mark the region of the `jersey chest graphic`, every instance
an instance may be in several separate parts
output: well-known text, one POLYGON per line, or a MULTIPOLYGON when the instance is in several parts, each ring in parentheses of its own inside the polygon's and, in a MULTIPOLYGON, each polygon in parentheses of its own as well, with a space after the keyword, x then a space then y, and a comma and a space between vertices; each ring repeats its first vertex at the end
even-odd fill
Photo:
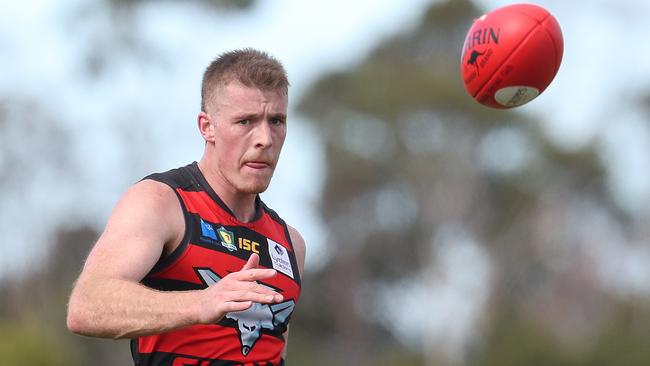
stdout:
POLYGON ((187 247, 177 261, 171 264, 168 269, 152 275, 153 278, 169 282, 179 280, 196 283, 199 289, 214 285, 230 273, 239 271, 253 253, 259 254, 259 267, 276 269, 277 275, 257 282, 282 294, 285 300, 277 304, 266 304, 254 303, 248 310, 228 313, 216 325, 226 333, 225 328, 235 329, 237 337, 236 342, 243 361, 259 348, 269 347, 259 342, 265 337, 277 339, 282 342, 299 295, 298 272, 294 253, 286 248, 288 242, 281 243, 266 236, 277 235, 271 231, 266 233, 266 227, 256 228, 267 235, 243 226, 230 226, 220 222, 209 221, 197 214, 192 213, 186 223, 189 234, 187 247))
MULTIPOLYGON (((255 303, 248 309, 243 311, 227 313, 225 318, 235 322, 238 331, 241 344, 241 352, 245 357, 251 350, 260 337, 263 330, 267 330, 273 333, 282 333, 286 330, 289 317, 293 311, 295 304, 294 300, 290 300, 275 304, 263 304, 255 303)), ((210 269, 197 269, 198 273, 207 286, 213 285, 222 279, 210 269)))

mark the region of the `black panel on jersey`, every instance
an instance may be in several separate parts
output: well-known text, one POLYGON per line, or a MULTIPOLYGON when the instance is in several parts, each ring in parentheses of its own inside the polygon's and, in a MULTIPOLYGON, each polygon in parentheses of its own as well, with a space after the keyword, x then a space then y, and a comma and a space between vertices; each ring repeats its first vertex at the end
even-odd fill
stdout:
POLYGON ((198 166, 196 162, 179 168, 172 169, 162 173, 154 173, 147 176, 142 180, 150 179, 164 183, 175 189, 180 188, 185 191, 200 191, 201 189, 200 185, 192 171, 192 168, 195 164, 198 170, 198 166))
POLYGON ((296 273, 294 273, 294 278, 297 284, 301 286, 301 282, 300 271, 297 262, 297 258, 295 254, 295 250, 291 236, 289 232, 288 226, 284 220, 272 209, 271 209, 262 202, 263 208, 273 220, 281 224, 284 229, 285 236, 288 243, 294 255, 290 257, 292 267, 297 269, 296 273))
MULTIPOLYGON (((193 245, 200 246, 207 249, 216 251, 237 257, 246 262, 253 251, 239 247, 239 239, 245 239, 250 241, 250 244, 255 243, 257 244, 258 253, 260 257, 260 265, 264 266, 268 268, 273 268, 270 255, 268 251, 268 242, 265 236, 253 230, 240 226, 232 226, 215 223, 204 220, 197 214, 190 214, 188 224, 196 228, 200 228, 202 221, 216 230, 224 229, 233 234, 233 238, 235 249, 231 250, 224 246, 219 238, 215 239, 203 235, 200 229, 193 231, 190 237, 190 241, 193 245)), ((295 280, 299 284, 298 274, 294 273, 295 280)), ((293 268, 298 269, 294 262, 293 268)), ((285 229, 286 232, 286 225, 284 225, 285 229)))
MULTIPOLYGON (((135 363, 136 366, 143 365, 168 366, 172 366, 175 358, 180 357, 200 361, 209 361, 209 366, 241 366, 241 364, 233 361, 219 360, 207 360, 185 355, 163 352, 157 352, 146 354, 139 354, 138 351, 137 341, 131 340, 131 352, 135 355, 139 355, 138 359, 135 363)), ((264 366, 275 366, 270 362, 265 363, 255 363, 255 365, 264 366)), ((284 366, 285 364, 284 360, 282 360, 277 366, 284 366)))
POLYGON ((207 286, 199 284, 180 280, 169 279, 163 278, 156 278, 146 277, 142 282, 142 284, 150 288, 163 291, 183 291, 198 290, 203 289, 207 286))
MULTIPOLYGON (((209 361, 209 366, 240 366, 243 364, 232 361, 218 360, 206 360, 184 355, 162 352, 156 352, 149 354, 140 354, 139 361, 135 363, 136 366, 143 365, 168 366, 172 366, 175 358, 180 357, 186 358, 199 361, 209 361)), ((278 365, 274 365, 270 362, 264 363, 256 363, 253 365, 260 366, 285 366, 284 360, 282 360, 278 365)), ((136 344, 136 352, 137 350, 137 342, 131 342, 136 344)), ((199 364, 203 366, 203 363, 199 364)))

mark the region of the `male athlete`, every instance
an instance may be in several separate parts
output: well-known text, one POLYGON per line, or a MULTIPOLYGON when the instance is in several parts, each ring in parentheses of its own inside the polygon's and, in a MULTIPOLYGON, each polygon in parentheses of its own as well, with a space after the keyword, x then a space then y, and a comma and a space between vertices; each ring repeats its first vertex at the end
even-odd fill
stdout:
POLYGON ((258 194, 267 189, 277 163, 286 134, 288 83, 285 69, 277 60, 258 50, 245 49, 225 53, 210 64, 203 75, 201 111, 198 115, 198 128, 205 142, 205 150, 199 162, 165 172, 150 175, 130 188, 115 207, 103 232, 89 256, 69 300, 67 326, 74 333, 97 337, 130 338, 135 365, 284 365, 289 319, 298 300, 305 255, 305 243, 299 233, 289 226, 261 201, 258 194))

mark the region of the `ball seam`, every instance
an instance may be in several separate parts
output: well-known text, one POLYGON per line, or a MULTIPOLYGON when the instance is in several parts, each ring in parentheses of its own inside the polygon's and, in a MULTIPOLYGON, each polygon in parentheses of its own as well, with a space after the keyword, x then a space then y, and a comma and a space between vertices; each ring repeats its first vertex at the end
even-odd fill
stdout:
MULTIPOLYGON (((495 72, 493 74, 477 91, 472 97, 475 98, 486 88, 494 78, 498 77, 498 72, 503 66, 515 53, 531 36, 538 26, 542 26, 542 23, 550 16, 550 12, 545 18, 540 21, 535 20, 537 24, 529 30, 522 40, 510 53, 502 62, 499 66, 495 68, 495 72)), ((528 17, 533 18, 528 15, 528 17)))

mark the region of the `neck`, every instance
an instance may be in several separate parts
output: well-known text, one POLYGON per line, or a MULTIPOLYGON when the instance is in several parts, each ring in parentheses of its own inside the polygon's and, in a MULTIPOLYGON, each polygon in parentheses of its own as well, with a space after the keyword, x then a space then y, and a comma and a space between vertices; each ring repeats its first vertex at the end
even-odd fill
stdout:
POLYGON ((208 162, 205 156, 197 163, 201 172, 210 186, 231 211, 237 220, 244 223, 249 222, 253 220, 256 212, 255 201, 257 194, 249 193, 245 193, 237 190, 229 183, 215 170, 209 167, 214 166, 208 162))

